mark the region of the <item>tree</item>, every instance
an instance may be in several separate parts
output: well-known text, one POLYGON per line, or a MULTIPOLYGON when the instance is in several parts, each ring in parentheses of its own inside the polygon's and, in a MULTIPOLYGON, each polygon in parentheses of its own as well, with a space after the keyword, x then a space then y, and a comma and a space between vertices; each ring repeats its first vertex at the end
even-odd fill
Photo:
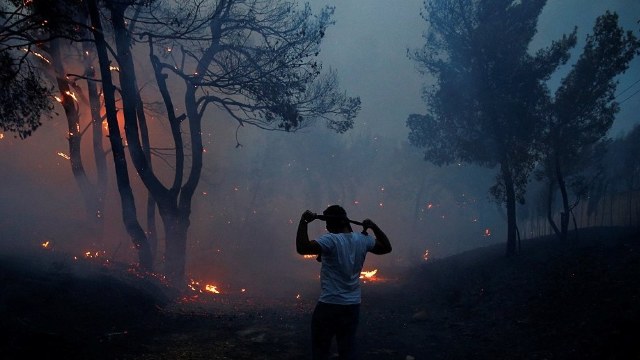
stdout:
MULTIPOLYGON (((35 0, 12 6, 7 2, 3 3, 4 32, 8 35, 0 40, 3 54, 8 55, 20 50, 23 54, 18 67, 29 70, 32 79, 46 92, 39 94, 33 91, 33 85, 23 84, 24 88, 17 91, 30 91, 18 100, 8 99, 3 102, 9 105, 19 104, 13 112, 19 111, 27 104, 36 109, 41 108, 48 112, 53 109, 53 105, 42 107, 55 98, 60 104, 67 121, 68 128, 69 158, 72 172, 85 203, 89 218, 101 226, 104 214, 104 194, 106 190, 106 156, 103 145, 99 98, 93 72, 93 49, 90 42, 84 41, 88 34, 86 22, 88 17, 84 4, 70 1, 53 2, 35 0), (92 184, 84 166, 81 149, 82 138, 88 128, 92 128, 94 157, 97 173, 97 185, 92 184), (83 104, 91 108, 89 125, 85 127, 82 123, 82 108, 83 104), (72 76, 68 73, 71 68, 84 69, 83 74, 72 76), (86 80, 87 85, 86 95, 77 80, 86 80)), ((29 136, 41 123, 42 112, 34 112, 28 115, 6 117, 20 126, 5 130, 14 131, 22 138, 29 136)), ((7 83, 10 90, 15 82, 6 78, 2 83, 7 83)), ((2 68, 11 69, 13 65, 2 68)))
POLYGON ((0 130, 15 133, 18 137, 23 139, 31 135, 41 124, 42 116, 53 109, 51 88, 42 83, 37 63, 42 59, 28 56, 36 45, 34 40, 25 35, 38 30, 42 19, 28 11, 20 0, 0 3, 0 75, 0 130))
POLYGON ((619 109, 618 104, 614 99, 617 86, 616 76, 625 72, 629 63, 635 56, 640 44, 631 31, 626 32, 618 26, 618 14, 607 12, 596 19, 592 34, 588 35, 581 55, 567 76, 563 78, 550 107, 551 113, 549 117, 544 141, 546 150, 542 162, 549 186, 549 199, 553 198, 552 192, 558 189, 561 195, 562 210, 559 230, 549 212, 548 219, 560 240, 566 239, 571 208, 567 183, 573 175, 578 175, 589 163, 587 155, 594 144, 604 138, 609 130, 619 109))
POLYGON ((114 39, 118 64, 126 136, 130 157, 142 181, 157 203, 165 234, 165 273, 171 281, 177 284, 184 280, 186 255, 187 233, 190 224, 191 202, 201 175, 203 150, 202 133, 202 120, 208 116, 207 109, 212 105, 230 115, 240 126, 251 125, 270 130, 294 131, 319 118, 325 119, 329 127, 339 133, 350 129, 360 106, 359 98, 349 98, 339 91, 335 73, 322 74, 320 64, 315 60, 326 28, 331 24, 332 9, 328 8, 315 18, 308 6, 299 12, 294 3, 272 0, 244 1, 221 0, 209 3, 196 2, 175 4, 170 2, 139 3, 110 1, 106 3, 110 16, 109 21, 114 30, 114 39), (137 37, 147 41, 150 60, 158 89, 165 106, 167 119, 175 147, 172 182, 168 187, 150 165, 140 139, 140 97, 133 58, 137 37), (173 96, 178 90, 171 86, 170 76, 183 83, 184 114, 177 114, 173 96), (142 24, 137 35, 131 31, 134 21, 142 24), (187 134, 182 133, 183 121, 188 125, 187 134), (191 147, 189 156, 185 155, 186 143, 191 147), (126 18, 131 11, 135 18, 126 18))
POLYGON ((537 19, 547 0, 515 2, 508 0, 463 0, 454 2, 441 0, 427 0, 423 16, 429 26, 425 36, 425 46, 409 55, 418 63, 424 75, 432 75, 435 84, 424 89, 423 96, 428 107, 426 114, 413 114, 408 117, 407 125, 410 129, 409 139, 412 144, 425 149, 425 159, 438 165, 460 162, 474 163, 486 167, 499 167, 496 183, 491 190, 496 199, 507 206, 507 255, 516 254, 517 225, 516 220, 516 202, 522 200, 530 174, 538 157, 538 147, 542 129, 541 112, 546 108, 547 90, 544 84, 557 67, 568 59, 568 50, 575 45, 575 31, 534 54, 529 53, 529 45, 536 32, 537 19))

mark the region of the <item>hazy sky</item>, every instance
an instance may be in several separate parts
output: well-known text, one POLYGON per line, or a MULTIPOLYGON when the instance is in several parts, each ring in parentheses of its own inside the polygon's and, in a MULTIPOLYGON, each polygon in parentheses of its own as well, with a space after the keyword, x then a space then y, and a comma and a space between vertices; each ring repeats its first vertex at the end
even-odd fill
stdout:
MULTIPOLYGON (((421 97, 422 78, 415 68, 415 64, 405 56, 407 49, 419 48, 423 42, 422 35, 426 25, 420 14, 424 4, 421 0, 312 0, 313 7, 318 7, 326 5, 335 6, 335 26, 330 28, 322 45, 322 56, 325 64, 338 70, 342 84, 350 93, 361 97, 363 106, 357 129, 370 128, 373 133, 380 133, 406 138, 407 130, 405 124, 408 114, 423 112, 424 106, 421 97)), ((587 32, 591 32, 595 19, 608 9, 620 14, 620 23, 628 30, 632 30, 639 36, 640 1, 636 0, 549 0, 539 20, 539 32, 532 45, 535 48, 548 45, 552 39, 557 39, 577 26, 579 42, 575 50, 581 50, 587 32)), ((621 111, 612 130, 613 136, 626 129, 639 120, 635 109, 640 108, 640 93, 621 103, 621 111)), ((640 59, 635 59, 618 88, 620 92, 640 79, 640 59)), ((640 84, 635 84, 633 88, 628 90, 616 100, 622 101, 640 89, 640 84)))

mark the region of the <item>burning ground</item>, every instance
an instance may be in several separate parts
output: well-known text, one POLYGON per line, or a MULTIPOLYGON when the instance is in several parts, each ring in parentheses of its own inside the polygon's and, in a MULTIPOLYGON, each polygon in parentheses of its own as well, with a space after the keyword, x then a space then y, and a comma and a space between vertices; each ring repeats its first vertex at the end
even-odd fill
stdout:
MULTIPOLYGON (((523 241, 520 256, 505 259, 502 245, 482 248, 443 259, 428 261, 421 267, 409 269, 385 278, 381 271, 365 279, 360 330, 361 359, 636 359, 640 358, 640 254, 638 233, 603 228, 581 231, 577 240, 562 245, 552 238, 523 241)), ((211 288, 183 293, 172 290, 154 277, 144 277, 118 264, 101 265, 88 261, 71 261, 60 255, 48 254, 44 257, 2 255, 0 266, 1 355, 4 360, 29 357, 81 359, 307 359, 308 326, 318 287, 316 280, 303 284, 305 296, 295 297, 276 294, 215 293, 211 288)))

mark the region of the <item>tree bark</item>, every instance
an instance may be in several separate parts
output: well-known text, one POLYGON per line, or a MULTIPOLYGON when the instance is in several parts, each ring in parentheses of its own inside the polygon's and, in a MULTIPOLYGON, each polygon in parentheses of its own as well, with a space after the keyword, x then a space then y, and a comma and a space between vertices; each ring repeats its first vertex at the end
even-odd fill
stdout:
POLYGON ((559 158, 560 157, 556 156, 555 161, 555 172, 558 185, 561 193, 563 210, 561 213, 560 227, 560 240, 565 241, 567 237, 570 211, 568 197, 565 180, 562 171, 559 158))
POLYGON ((515 189, 511 172, 511 168, 504 160, 501 165, 501 170, 505 188, 506 196, 506 204, 508 228, 507 231, 507 239, 506 256, 513 256, 517 254, 517 229, 516 206, 516 200, 515 189))
POLYGON ((50 52, 55 73, 56 82, 61 98, 61 103, 63 107, 67 121, 68 131, 69 155, 72 173, 81 193, 87 213, 92 215, 90 217, 91 221, 97 221, 98 207, 98 203, 94 187, 89 180, 83 164, 81 148, 82 133, 80 129, 80 119, 76 100, 73 95, 74 92, 66 78, 66 73, 61 52, 62 39, 52 39, 50 46, 50 52))
POLYGON ((560 237, 560 230, 557 226, 553 217, 553 213, 552 208, 553 210, 554 195, 553 197, 554 191, 554 182, 551 180, 549 180, 547 194, 547 219, 549 224, 557 236, 560 237))
POLYGON ((112 81, 110 70, 110 61, 108 57, 106 42, 103 35, 99 12, 95 0, 88 0, 89 9, 100 67, 100 72, 102 77, 105 106, 109 131, 109 137, 112 149, 118 188, 121 200, 122 214, 124 225, 138 251, 139 263, 140 268, 145 271, 152 271, 153 265, 149 245, 144 231, 138 222, 134 197, 130 184, 124 148, 118 125, 115 103, 115 87, 112 81))

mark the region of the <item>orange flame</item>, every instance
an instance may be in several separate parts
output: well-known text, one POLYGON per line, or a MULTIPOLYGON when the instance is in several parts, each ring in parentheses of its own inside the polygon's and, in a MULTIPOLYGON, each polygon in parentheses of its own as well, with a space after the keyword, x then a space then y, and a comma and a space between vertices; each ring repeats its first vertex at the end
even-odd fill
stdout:
POLYGON ((371 271, 362 271, 360 275, 360 278, 363 279, 369 279, 369 280, 373 279, 376 274, 378 271, 379 270, 375 269, 371 271))

